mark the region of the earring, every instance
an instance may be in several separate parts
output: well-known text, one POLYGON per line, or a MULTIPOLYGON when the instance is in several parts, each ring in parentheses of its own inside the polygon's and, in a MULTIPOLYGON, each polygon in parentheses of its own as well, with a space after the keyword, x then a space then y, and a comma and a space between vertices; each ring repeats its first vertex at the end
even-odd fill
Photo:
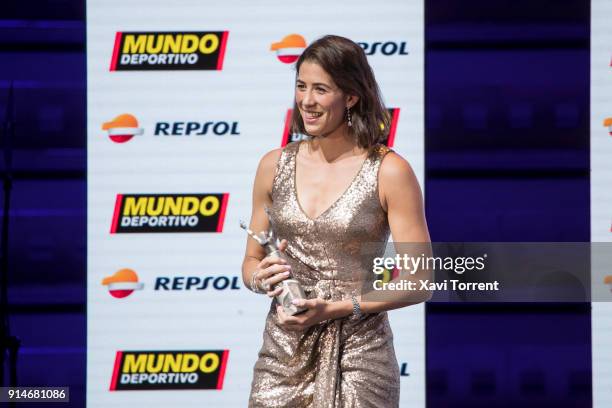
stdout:
POLYGON ((352 127, 352 120, 351 111, 350 107, 346 107, 346 111, 347 123, 348 127, 352 127))

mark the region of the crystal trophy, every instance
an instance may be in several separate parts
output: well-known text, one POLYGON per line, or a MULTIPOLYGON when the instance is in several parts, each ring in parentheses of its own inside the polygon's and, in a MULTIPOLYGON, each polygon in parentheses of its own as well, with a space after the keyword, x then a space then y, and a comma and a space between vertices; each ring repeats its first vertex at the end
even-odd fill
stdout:
MULTIPOLYGON (((306 308, 296 306, 292 302, 296 299, 307 299, 303 289, 298 281, 290 277, 275 285, 276 287, 279 285, 283 288, 282 293, 276 296, 277 302, 282 306, 285 313, 289 315, 295 315, 305 311, 306 308)), ((250 230, 242 220, 239 225, 255 240, 265 249, 267 255, 275 256, 287 260, 282 251, 279 250, 280 241, 274 233, 272 226, 267 231, 263 231, 257 234, 250 230)), ((269 214, 266 208, 266 213, 269 214)))

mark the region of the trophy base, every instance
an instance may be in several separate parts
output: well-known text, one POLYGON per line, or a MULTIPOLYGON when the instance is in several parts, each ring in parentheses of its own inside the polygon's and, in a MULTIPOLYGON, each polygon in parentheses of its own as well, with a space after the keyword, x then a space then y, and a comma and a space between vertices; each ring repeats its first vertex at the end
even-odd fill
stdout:
POLYGON ((299 307, 293 304, 293 300, 298 299, 307 299, 305 294, 301 286, 297 280, 293 279, 287 279, 280 282, 281 287, 283 288, 283 292, 276 297, 277 302, 283 307, 283 311, 287 314, 292 316, 303 312, 307 310, 307 308, 299 307))

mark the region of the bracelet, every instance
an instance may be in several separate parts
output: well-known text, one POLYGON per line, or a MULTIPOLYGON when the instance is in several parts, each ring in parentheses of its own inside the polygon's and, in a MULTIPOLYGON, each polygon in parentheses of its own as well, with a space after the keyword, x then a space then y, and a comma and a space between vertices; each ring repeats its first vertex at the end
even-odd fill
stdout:
POLYGON ((359 318, 363 314, 361 310, 360 305, 355 296, 356 295, 353 295, 352 294, 351 299, 353 306, 353 315, 359 318))
POLYGON ((262 294, 266 293, 256 282, 256 278, 258 273, 255 271, 254 271, 251 276, 250 289, 255 293, 262 294))

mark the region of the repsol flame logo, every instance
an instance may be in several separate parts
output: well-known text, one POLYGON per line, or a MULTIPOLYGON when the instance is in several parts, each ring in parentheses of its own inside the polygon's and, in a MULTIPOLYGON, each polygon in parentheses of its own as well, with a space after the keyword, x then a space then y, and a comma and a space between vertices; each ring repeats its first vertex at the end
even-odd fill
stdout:
POLYGON ((144 284, 139 282, 138 275, 132 269, 124 268, 105 278, 102 281, 102 285, 106 286, 111 296, 118 298, 124 298, 132 294, 136 290, 143 290, 144 284))
POLYGON ((110 139, 116 143, 124 143, 130 140, 137 135, 141 135, 144 133, 144 129, 140 128, 136 117, 130 114, 125 113, 116 117, 112 120, 103 124, 101 129, 107 131, 110 139))
POLYGON ((222 70, 224 57, 229 31, 220 31, 218 32, 117 32, 109 71, 132 70, 222 70))
POLYGON ((199 351, 117 351, 110 387, 110 391, 154 390, 222 389, 226 369, 229 350, 223 350, 199 351))
MULTIPOLYGON (((285 123, 282 137, 281 142, 281 148, 292 142, 305 139, 308 137, 302 134, 297 133, 293 133, 290 131, 291 119, 293 110, 288 108, 285 118, 285 123)), ((390 129, 388 137, 382 143, 389 147, 393 147, 394 142, 395 138, 396 130, 399 118, 400 108, 388 108, 388 110, 390 121, 390 129)), ((384 127, 381 123, 381 131, 384 127)))
POLYGON ((279 42, 272 43, 270 49, 271 51, 275 51, 278 60, 286 64, 290 64, 296 61, 307 46, 307 44, 303 36, 296 34, 291 34, 286 36, 279 42))
POLYGON ((229 193, 216 193, 212 194, 117 194, 110 234, 119 233, 144 233, 167 232, 222 232, 229 193))

